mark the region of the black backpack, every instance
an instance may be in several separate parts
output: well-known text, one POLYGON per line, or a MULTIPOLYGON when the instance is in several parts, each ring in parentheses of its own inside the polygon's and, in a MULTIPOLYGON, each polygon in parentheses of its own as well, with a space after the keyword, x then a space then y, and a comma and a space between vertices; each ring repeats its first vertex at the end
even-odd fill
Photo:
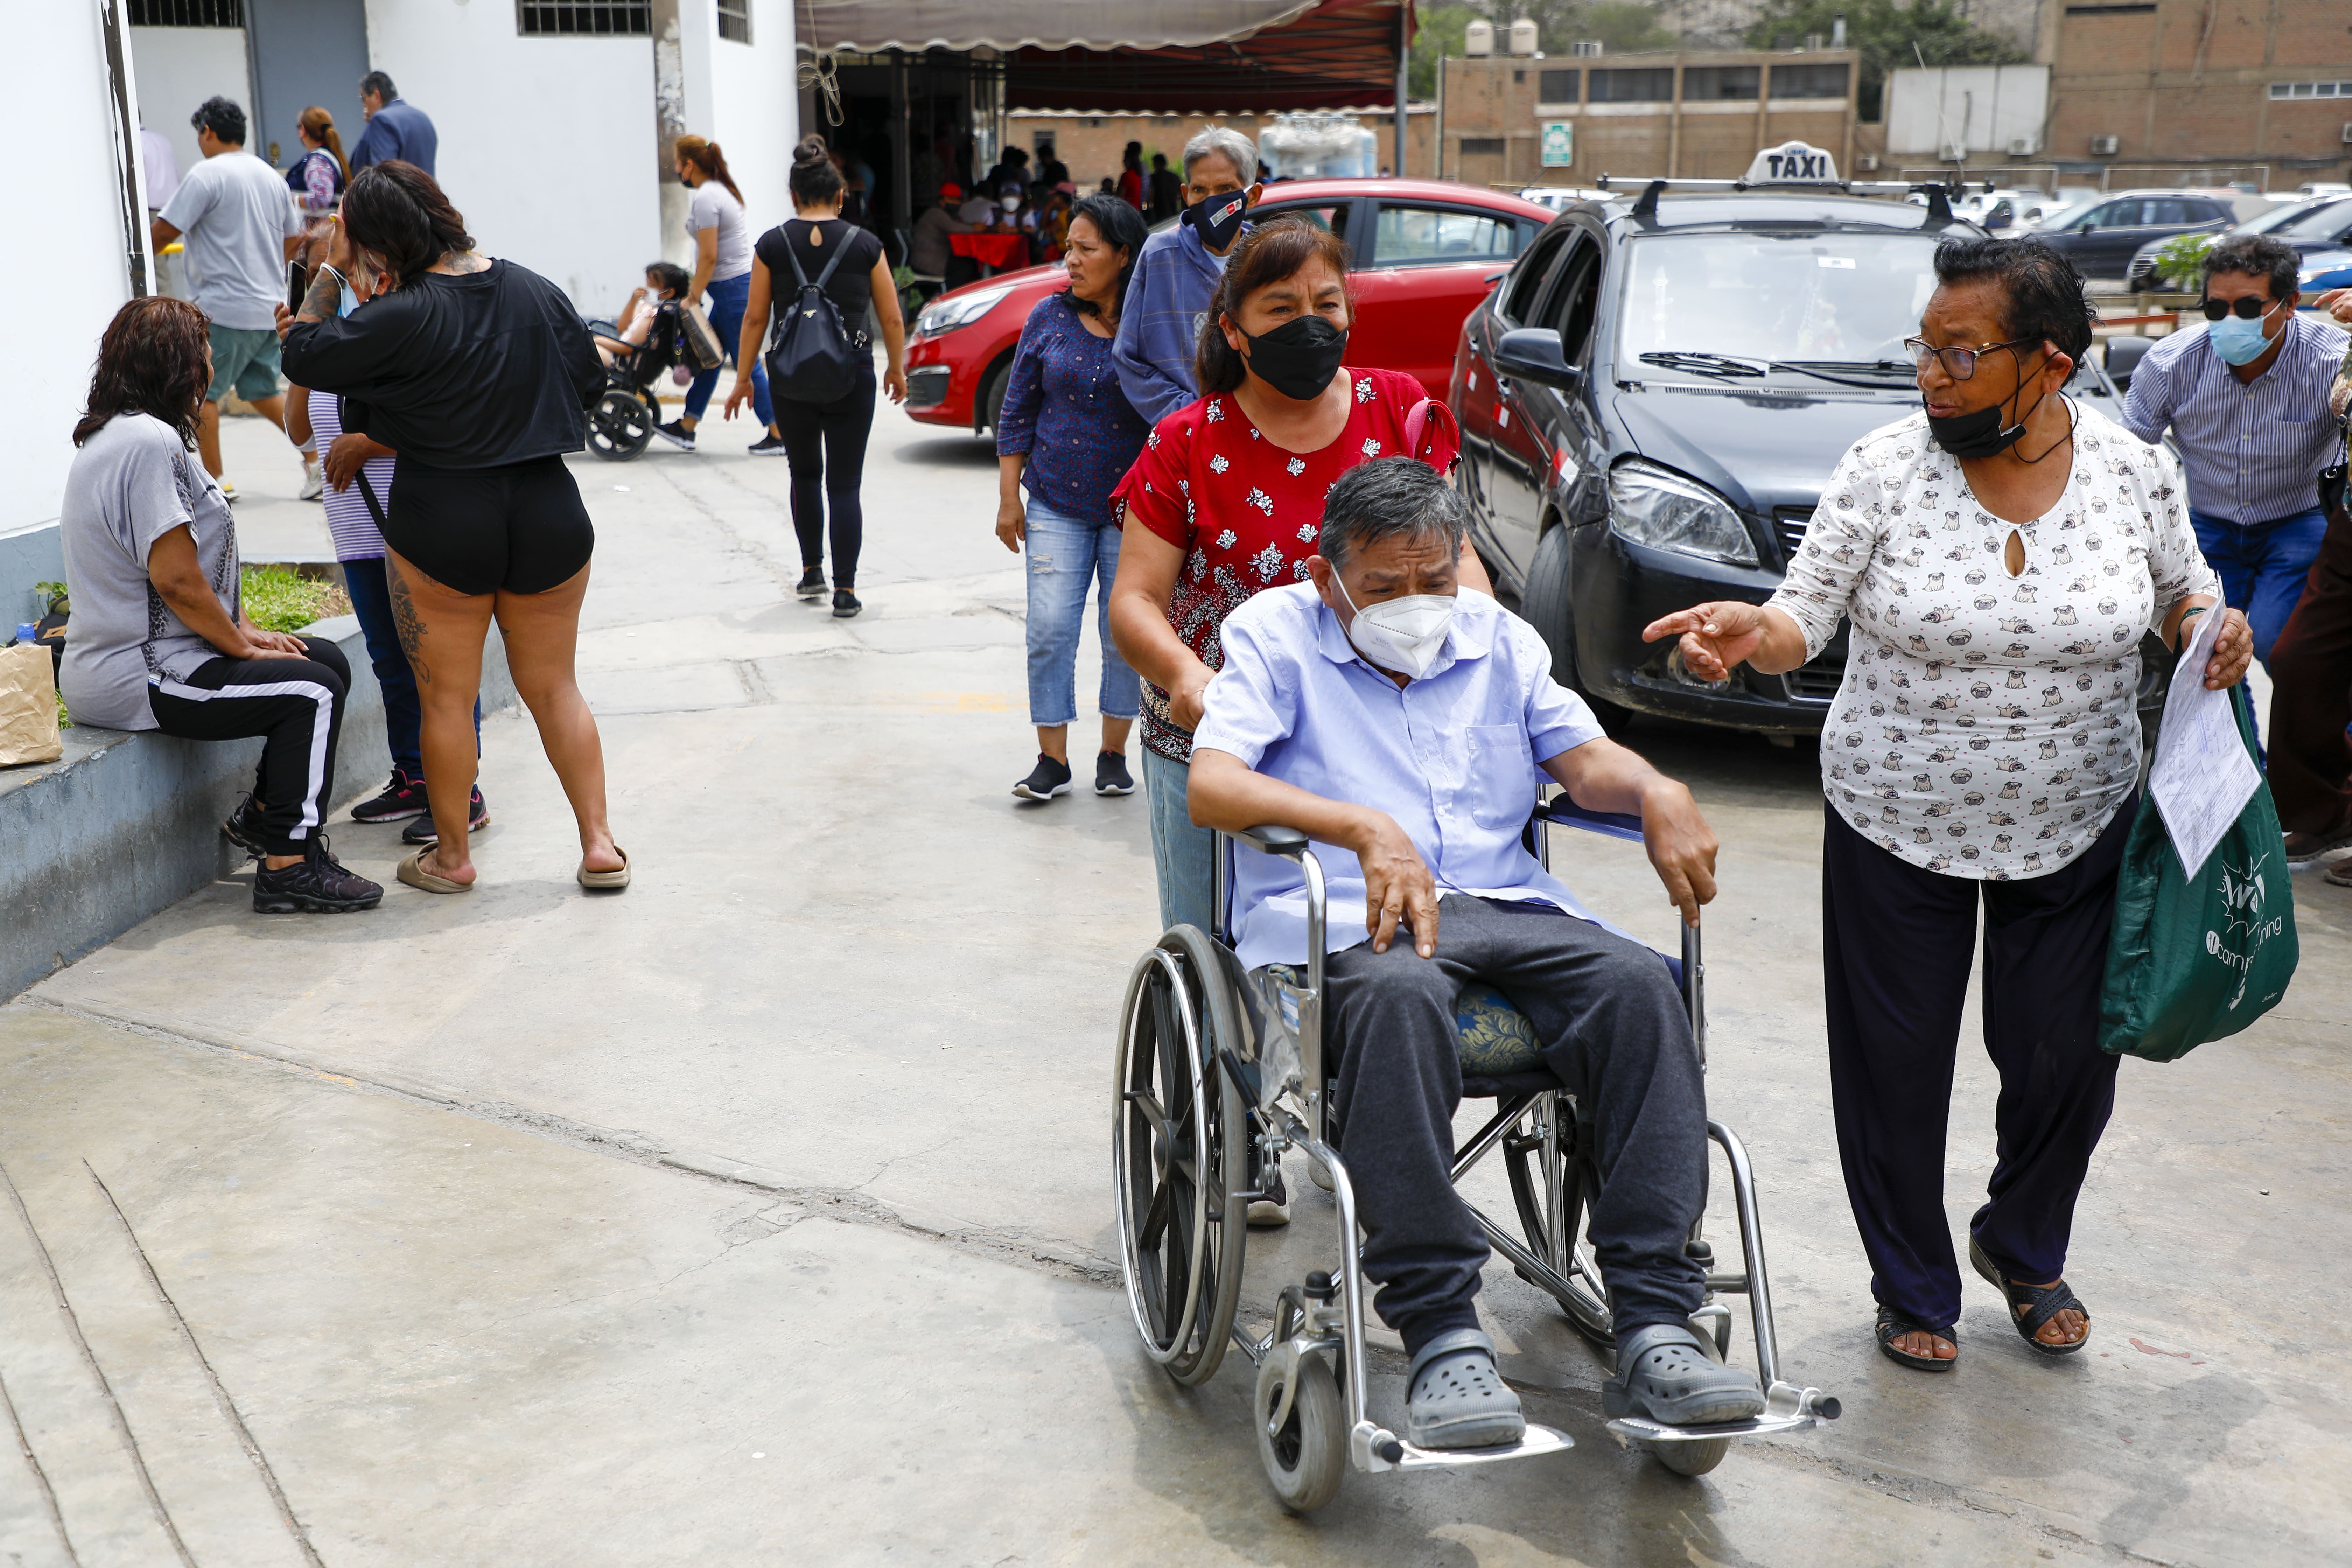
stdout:
POLYGON ((786 236, 783 247, 797 284, 797 299, 787 303, 772 335, 771 345, 764 357, 772 395, 803 404, 831 404, 846 395, 853 388, 860 352, 854 345, 838 309, 823 290, 850 248, 845 240, 813 282, 807 278, 786 236))

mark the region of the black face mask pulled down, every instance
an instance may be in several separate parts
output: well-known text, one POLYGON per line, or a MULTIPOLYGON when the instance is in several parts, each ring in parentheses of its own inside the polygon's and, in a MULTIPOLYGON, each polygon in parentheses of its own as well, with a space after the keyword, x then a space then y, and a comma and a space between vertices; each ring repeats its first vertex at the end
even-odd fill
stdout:
MULTIPOLYGON (((2033 409, 2030 409, 2013 424, 2004 426, 2001 417, 2003 404, 1997 404, 1966 415, 1948 417, 1927 416, 1931 438, 1948 454, 1966 461, 1996 456, 2020 440, 2033 409)), ((2021 377, 2020 388, 2004 403, 2012 406, 2022 391, 2021 377)), ((2037 398, 2035 410, 2043 398, 2037 398)))
POLYGON ((1198 229, 1205 247, 1221 254, 1231 245, 1242 227, 1248 201, 1248 192, 1244 190, 1208 197, 1186 207, 1181 221, 1198 229))
POLYGON ((1284 396, 1301 403, 1319 396, 1330 384, 1344 361, 1348 334, 1319 315, 1300 316, 1261 335, 1242 334, 1251 349, 1246 358, 1250 369, 1284 396))

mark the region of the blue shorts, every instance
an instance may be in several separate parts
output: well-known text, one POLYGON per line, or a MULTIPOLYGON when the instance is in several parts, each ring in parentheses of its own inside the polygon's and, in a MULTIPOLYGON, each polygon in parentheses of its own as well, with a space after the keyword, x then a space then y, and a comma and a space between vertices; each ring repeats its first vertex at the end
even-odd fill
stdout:
POLYGON ((213 363, 213 377, 204 397, 206 402, 218 404, 233 387, 238 397, 249 403, 280 395, 280 343, 275 329, 244 330, 207 322, 213 363))

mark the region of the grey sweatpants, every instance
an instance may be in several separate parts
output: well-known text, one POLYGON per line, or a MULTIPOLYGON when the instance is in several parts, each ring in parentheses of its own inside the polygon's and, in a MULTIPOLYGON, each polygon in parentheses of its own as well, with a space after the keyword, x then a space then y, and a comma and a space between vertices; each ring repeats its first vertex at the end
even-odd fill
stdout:
POLYGON ((1424 961, 1402 931, 1382 955, 1368 942, 1328 956, 1330 1031, 1341 1050, 1335 1109, 1366 1239, 1362 1266, 1379 1288, 1373 1305, 1412 1352, 1444 1331, 1476 1325, 1473 1302, 1490 1248, 1450 1182, 1454 1117, 1462 1095, 1454 1001, 1463 985, 1475 978, 1500 988, 1531 1022, 1549 1067, 1574 1094, 1597 1132, 1602 1187, 1589 1230, 1612 1296, 1617 1334, 1652 1324, 1682 1324, 1701 1302, 1703 1274, 1682 1248, 1704 1201, 1706 1152, 1703 1081, 1684 1005, 1667 967, 1652 950, 1569 915, 1453 894, 1441 899, 1437 952, 1424 961))

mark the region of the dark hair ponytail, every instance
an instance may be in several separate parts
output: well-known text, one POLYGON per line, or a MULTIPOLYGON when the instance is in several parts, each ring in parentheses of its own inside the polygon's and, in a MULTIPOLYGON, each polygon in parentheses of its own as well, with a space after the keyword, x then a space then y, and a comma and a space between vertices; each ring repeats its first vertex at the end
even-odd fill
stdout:
POLYGON ((788 183, 791 195, 796 205, 804 206, 823 205, 839 198, 845 184, 822 137, 813 134, 803 138, 795 149, 788 183))
POLYGON ((428 270, 446 253, 472 251, 476 241, 465 230, 463 219, 431 175, 405 161, 391 160, 369 167, 354 176, 342 200, 341 219, 354 245, 383 258, 385 268, 404 284, 428 270))

